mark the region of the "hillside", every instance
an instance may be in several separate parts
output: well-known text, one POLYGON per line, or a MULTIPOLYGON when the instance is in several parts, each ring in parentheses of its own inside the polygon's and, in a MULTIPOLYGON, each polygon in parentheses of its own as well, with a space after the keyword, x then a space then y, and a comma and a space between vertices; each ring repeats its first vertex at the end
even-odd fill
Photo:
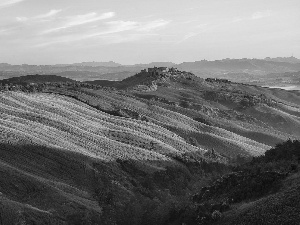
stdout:
MULTIPOLYGON (((110 203, 104 197, 111 192, 114 196, 114 204, 118 204, 120 211, 133 197, 141 195, 141 201, 151 201, 148 195, 156 195, 160 198, 168 192, 163 188, 168 188, 173 196, 183 190, 191 175, 182 163, 177 159, 184 158, 191 159, 208 163, 218 160, 209 157, 204 149, 191 145, 175 133, 151 122, 110 115, 72 98, 57 94, 12 92, 1 92, 0 99, 0 125, 1 129, 0 138, 1 159, 0 164, 1 224, 12 224, 24 221, 40 224, 77 224, 81 221, 87 219, 93 221, 110 220, 104 216, 109 212, 110 203), (155 187, 162 191, 159 195, 151 190, 155 187), (166 182, 166 175, 174 178, 166 182)), ((120 213, 119 220, 123 220, 126 216, 120 213)))
POLYGON ((5 127, 1 142, 8 142, 11 144, 29 144, 33 142, 40 145, 44 144, 56 148, 60 148, 107 161, 115 160, 119 158, 140 160, 161 161, 170 161, 170 157, 179 154, 196 152, 200 154, 202 150, 186 143, 184 140, 173 133, 163 128, 147 122, 114 117, 73 99, 57 95, 45 94, 31 94, 7 92, 1 95, 1 105, 2 121, 1 125, 5 127), (10 140, 5 139, 12 128, 14 131, 14 137, 10 140), (40 132, 31 135, 30 130, 36 130, 40 132), (147 142, 152 142, 152 145, 148 145, 147 142), (179 152, 177 146, 181 147, 179 152))
MULTIPOLYGON (((254 156, 260 157, 273 146, 288 139, 300 139, 300 93, 275 89, 271 89, 241 84, 219 79, 202 79, 189 72, 175 70, 158 74, 152 74, 144 71, 121 81, 95 82, 64 82, 55 80, 53 83, 29 78, 31 85, 24 84, 17 88, 14 84, 0 87, 0 220, 1 224, 109 224, 180 224, 187 215, 185 210, 194 205, 190 197, 201 192, 201 188, 211 184, 216 178, 233 171, 233 166, 250 160, 254 156)), ((229 222, 241 213, 240 209, 230 212, 226 218, 229 222)), ((258 179, 265 179, 263 174, 258 179)))
MULTIPOLYGON (((257 59, 225 59, 221 60, 209 61, 205 60, 193 62, 182 63, 175 66, 182 70, 189 71, 201 77, 208 78, 206 77, 226 78, 233 81, 240 82, 245 82, 245 80, 241 79, 237 77, 239 79, 234 79, 234 77, 231 77, 230 74, 241 74, 246 73, 252 76, 257 77, 262 77, 267 74, 271 73, 275 73, 294 72, 300 71, 300 63, 294 63, 277 61, 273 61, 257 59)), ((246 82, 250 82, 252 80, 248 78, 246 82)))
MULTIPOLYGON (((44 83, 38 90, 42 90, 52 93, 57 93, 75 98, 103 112, 135 119, 141 118, 176 133, 187 142, 207 150, 214 148, 218 153, 230 158, 240 154, 246 156, 258 155, 275 144, 289 138, 296 139, 300 136, 299 128, 300 124, 299 115, 300 94, 296 92, 288 92, 281 90, 271 89, 248 85, 243 85, 225 80, 211 79, 204 80, 188 72, 177 71, 177 72, 154 75, 146 72, 142 72, 121 81, 98 81, 72 84, 46 87, 44 83), (112 89, 107 90, 96 85, 100 85, 112 89)), ((23 77, 16 81, 43 83, 50 80, 61 81, 70 79, 50 75, 46 80, 37 80, 45 76, 36 75, 23 77)))
POLYGON ((48 75, 54 74, 64 76, 68 78, 80 81, 83 81, 99 79, 109 79, 106 74, 111 73, 120 75, 117 80, 123 79, 129 76, 133 75, 141 70, 141 67, 135 66, 95 66, 94 64, 90 65, 75 65, 71 64, 61 65, 19 65, 1 64, 0 62, 0 79, 3 79, 22 76, 30 74, 35 74, 48 75))
POLYGON ((32 83, 37 83, 56 82, 77 82, 73 80, 65 77, 54 75, 41 75, 35 74, 37 75, 31 75, 16 77, 14 77, 7 79, 0 80, 0 84, 4 85, 9 84, 24 85, 32 83))
POLYGON ((204 80, 190 73, 179 71, 173 74, 152 75, 146 72, 139 73, 121 81, 98 81, 83 83, 55 86, 42 86, 37 90, 43 90, 52 93, 56 93, 77 99, 103 112, 128 118, 148 121, 176 133, 188 143, 207 150, 213 149, 225 157, 233 158, 240 154, 244 156, 249 156, 262 154, 267 149, 276 144, 289 138, 296 139, 300 136, 299 129, 300 124, 299 117, 299 111, 300 97, 299 93, 288 92, 281 90, 262 88, 255 86, 238 84, 223 80, 210 79, 204 80), (94 86, 96 84, 104 87, 94 86))
POLYGON ((300 208, 299 202, 294 200, 299 199, 300 175, 299 170, 300 142, 289 140, 269 150, 262 156, 254 158, 251 162, 243 164, 235 168, 233 173, 228 174, 215 181, 212 185, 202 188, 200 192, 193 196, 193 200, 196 204, 196 209, 191 210, 196 214, 190 213, 186 220, 187 224, 257 224, 298 224, 300 208))
POLYGON ((295 57, 291 56, 292 57, 279 57, 273 58, 267 57, 263 60, 278 62, 282 62, 295 63, 300 63, 300 60, 295 57))
MULTIPOLYGON (((276 90, 254 86, 228 82, 227 81, 210 79, 204 80, 195 76, 190 73, 180 73, 173 75, 154 76, 147 73, 140 73, 123 81, 106 83, 90 82, 110 87, 129 90, 128 94, 135 96, 140 101, 147 102, 192 118, 195 121, 204 122, 215 127, 219 127, 260 142, 261 141, 270 146, 278 142, 294 135, 298 136, 299 117, 299 94, 280 90, 276 90), (271 116, 265 117, 269 111, 271 116)), ((98 91, 100 97, 104 94, 98 91)))
POLYGON ((245 82, 261 86, 267 86, 273 88, 279 88, 287 90, 300 90, 300 72, 298 71, 299 72, 295 72, 275 73, 271 73, 264 76, 259 77, 255 77, 250 83, 248 78, 245 82))
POLYGON ((253 202, 245 203, 227 214, 223 221, 218 224, 271 224, 277 225, 288 224, 297 224, 299 220, 300 208, 299 202, 294 200, 299 198, 300 176, 299 172, 285 179, 283 183, 283 186, 280 191, 272 195, 264 197, 258 200, 253 202))

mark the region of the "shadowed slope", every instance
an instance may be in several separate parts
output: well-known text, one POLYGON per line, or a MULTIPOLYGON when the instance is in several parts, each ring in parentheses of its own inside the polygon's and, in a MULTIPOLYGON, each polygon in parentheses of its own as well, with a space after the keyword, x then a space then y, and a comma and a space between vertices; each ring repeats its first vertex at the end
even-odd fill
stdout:
POLYGON ((235 209, 225 214, 226 218, 219 223, 216 224, 226 224, 230 225, 241 224, 272 224, 276 225, 291 224, 296 224, 300 219, 300 205, 298 200, 300 197, 299 186, 300 188, 300 177, 299 173, 287 178, 284 182, 284 187, 277 193, 260 199, 249 203, 245 203, 239 206, 235 209))
POLYGON ((38 75, 31 75, 16 77, 10 78, 8 79, 0 80, 0 84, 4 85, 7 84, 26 85, 26 84, 35 83, 54 82, 76 82, 76 81, 69 78, 64 77, 55 75, 40 75, 36 74, 38 75))
POLYGON ((84 213, 87 209, 96 217, 102 211, 93 195, 92 183, 94 179, 92 171, 92 160, 85 156, 67 151, 35 145, 13 145, 0 143, 0 148, 1 153, 0 162, 0 189, 1 193, 0 197, 2 207, 0 207, 1 220, 2 224, 15 224, 22 219, 26 221, 36 221, 37 224, 64 224, 68 221, 67 217, 79 213, 84 213))

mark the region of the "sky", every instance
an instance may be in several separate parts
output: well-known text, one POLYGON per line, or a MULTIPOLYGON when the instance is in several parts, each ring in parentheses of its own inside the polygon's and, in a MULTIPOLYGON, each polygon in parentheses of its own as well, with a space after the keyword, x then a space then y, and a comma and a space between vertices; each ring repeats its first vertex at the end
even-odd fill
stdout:
POLYGON ((294 56, 300 58, 300 0, 106 0, 0 0, 0 63, 23 64, 52 64, 96 61, 100 62, 113 61, 124 64, 130 64, 156 62, 172 62, 177 63, 203 60, 213 60, 225 58, 250 58, 283 57, 294 56))

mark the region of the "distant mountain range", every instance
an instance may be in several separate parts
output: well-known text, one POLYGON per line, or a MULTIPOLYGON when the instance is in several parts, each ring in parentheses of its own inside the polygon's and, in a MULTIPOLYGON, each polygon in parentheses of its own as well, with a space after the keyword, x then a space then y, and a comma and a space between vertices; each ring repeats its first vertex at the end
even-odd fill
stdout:
POLYGON ((112 61, 108 61, 110 62, 89 62, 75 63, 71 65, 78 66, 84 66, 99 67, 117 67, 122 66, 122 64, 116 63, 112 61))
POLYGON ((63 76, 80 81, 102 80, 122 80, 137 73, 142 69, 157 66, 177 67, 178 69, 191 72, 200 77, 206 78, 209 77, 228 77, 227 74, 238 74, 242 73, 257 76, 263 76, 270 73, 276 73, 295 72, 300 71, 300 60, 294 57, 286 57, 268 58, 270 57, 263 59, 249 59, 245 58, 241 59, 227 59, 211 61, 204 60, 192 62, 185 62, 178 64, 170 62, 154 62, 147 64, 123 65, 111 61, 109 62, 86 62, 70 64, 44 65, 29 65, 25 64, 19 65, 12 65, 5 63, 0 63, 0 79, 2 79, 24 75, 33 74, 54 74, 63 76))
POLYGON ((300 63, 300 59, 297 59, 296 57, 290 56, 292 57, 279 57, 273 58, 267 57, 263 60, 269 61, 280 62, 297 63, 300 63))

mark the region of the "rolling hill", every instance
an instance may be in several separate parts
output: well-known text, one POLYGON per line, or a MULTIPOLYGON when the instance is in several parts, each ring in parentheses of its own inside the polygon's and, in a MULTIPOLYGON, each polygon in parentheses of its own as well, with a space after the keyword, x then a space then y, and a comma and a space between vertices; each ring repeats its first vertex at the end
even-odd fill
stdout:
POLYGON ((191 72, 200 77, 205 78, 212 77, 229 79, 238 82, 249 82, 257 78, 261 78, 265 75, 271 73, 276 73, 295 72, 300 71, 300 64, 299 59, 292 57, 280 57, 276 58, 254 59, 242 58, 244 59, 226 59, 210 61, 206 60, 191 62, 185 62, 177 64, 170 62, 154 62, 145 64, 123 65, 113 62, 86 62, 70 64, 44 65, 29 65, 25 64, 21 65, 13 65, 5 63, 0 63, 0 78, 4 79, 19 76, 31 74, 54 74, 68 77, 68 78, 80 81, 85 81, 102 80, 106 79, 111 80, 122 80, 139 72, 141 69, 164 66, 169 67, 176 67, 181 70, 191 72), (253 78, 245 80, 242 74, 249 74, 253 78), (242 77, 234 76, 240 73, 242 77), (229 75, 233 73, 233 77, 229 75))
POLYGON ((138 181, 129 181, 136 178, 132 175, 126 181, 123 176, 129 176, 120 167, 120 162, 133 161, 145 174, 163 170, 168 166, 181 168, 182 166, 175 158, 184 154, 192 157, 205 159, 204 150, 186 143, 182 138, 170 131, 152 123, 112 116, 71 98, 52 94, 29 94, 17 92, 5 92, 1 94, 0 125, 1 130, 0 139, 1 159, 0 163, 1 179, 0 186, 1 196, 1 224, 13 224, 21 220, 34 221, 38 224, 75 224, 77 219, 81 220, 87 212, 91 220, 98 220, 102 209, 98 202, 100 197, 96 189, 101 187, 98 183, 104 182, 102 176, 114 177, 120 184, 116 188, 124 195, 126 199, 131 197, 134 186, 138 185, 138 181), (103 173, 105 169, 112 172, 103 173))
MULTIPOLYGON (((259 157, 278 143, 289 139, 294 140, 300 137, 300 93, 236 83, 220 79, 202 79, 189 72, 178 71, 158 75, 142 72, 121 81, 74 82, 69 79, 56 76, 45 77, 41 75, 29 76, 12 79, 23 88, 15 89, 14 82, 0 89, 0 224, 7 224, 167 224, 180 224, 182 216, 190 203, 190 197, 217 177, 225 174, 241 161, 249 161, 253 157, 259 157)), ((229 222, 238 217, 242 211, 238 209, 225 216, 229 222)), ((260 207, 263 201, 252 208, 248 208, 252 212, 260 207)))
POLYGON ((56 82, 77 82, 73 80, 65 77, 54 75, 41 75, 35 74, 37 75, 31 75, 16 77, 0 80, 0 84, 4 85, 9 84, 13 84, 24 85, 33 83, 37 83, 56 82))
POLYGON ((215 181, 212 185, 202 188, 200 192, 193 196, 193 201, 196 202, 196 208, 201 209, 198 213, 198 218, 196 209, 194 216, 186 218, 189 220, 194 217, 194 223, 186 223, 190 224, 219 224, 288 224, 298 224, 299 219, 300 205, 295 199, 299 199, 299 190, 300 184, 299 169, 300 142, 288 140, 267 151, 263 156, 253 158, 251 162, 242 164, 241 166, 235 168, 233 173, 228 174, 215 181))

